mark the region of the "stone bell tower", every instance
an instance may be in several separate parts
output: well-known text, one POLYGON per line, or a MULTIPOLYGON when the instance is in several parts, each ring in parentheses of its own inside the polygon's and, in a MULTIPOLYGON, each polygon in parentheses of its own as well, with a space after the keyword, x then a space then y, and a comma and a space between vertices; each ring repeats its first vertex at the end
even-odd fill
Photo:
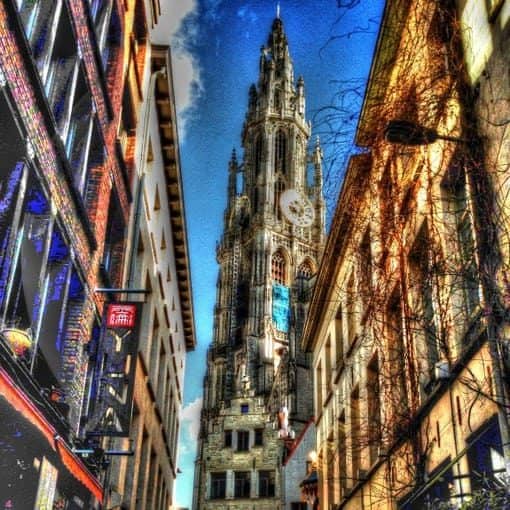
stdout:
POLYGON ((278 16, 273 22, 267 44, 261 48, 258 83, 250 87, 247 113, 242 133, 243 158, 241 163, 234 150, 228 166, 228 196, 224 219, 224 232, 217 247, 218 273, 213 342, 208 353, 201 424, 201 434, 195 476, 194 509, 225 508, 243 508, 247 497, 251 508, 274 508, 280 500, 280 466, 285 442, 292 439, 312 413, 312 396, 308 360, 299 345, 309 291, 323 249, 325 205, 322 195, 322 155, 318 140, 310 155, 308 149, 311 128, 305 117, 304 81, 302 77, 295 81, 292 63, 282 21, 278 16))

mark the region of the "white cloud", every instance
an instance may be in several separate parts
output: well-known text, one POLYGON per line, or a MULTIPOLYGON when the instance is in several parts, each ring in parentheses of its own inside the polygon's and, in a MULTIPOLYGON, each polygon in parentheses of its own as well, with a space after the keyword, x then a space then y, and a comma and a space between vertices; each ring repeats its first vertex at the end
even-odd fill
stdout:
POLYGON ((186 129, 186 122, 192 114, 195 105, 203 90, 201 75, 201 69, 197 61, 189 52, 176 50, 172 52, 172 59, 173 75, 175 91, 176 106, 179 117, 180 125, 180 135, 184 138, 186 129))
POLYGON ((191 117, 194 107, 203 90, 200 65, 197 59, 189 49, 198 34, 198 0, 165 0, 161 2, 162 15, 155 30, 152 34, 153 42, 165 44, 170 44, 172 49, 172 62, 176 104, 179 120, 179 129, 181 140, 185 137, 187 120, 191 117))
POLYGON ((187 436, 188 436, 181 446, 181 452, 184 453, 184 449, 187 441, 193 442, 193 443, 197 441, 200 427, 200 414, 202 407, 202 397, 201 396, 183 408, 181 412, 181 422, 184 428, 186 427, 187 436))

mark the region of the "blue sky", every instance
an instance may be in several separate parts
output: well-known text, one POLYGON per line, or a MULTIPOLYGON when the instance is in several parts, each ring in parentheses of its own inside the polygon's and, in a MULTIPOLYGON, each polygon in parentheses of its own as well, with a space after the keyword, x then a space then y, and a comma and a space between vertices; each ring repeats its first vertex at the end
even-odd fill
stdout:
MULTIPOLYGON (((271 24, 276 14, 276 0, 173 0, 168 7, 172 13, 172 24, 166 28, 172 35, 174 78, 179 119, 180 148, 191 264, 195 319, 198 345, 195 351, 188 356, 185 385, 185 406, 182 415, 179 467, 182 472, 177 479, 176 506, 191 507, 194 463, 202 393, 202 383, 206 368, 205 353, 212 339, 213 311, 217 270, 214 247, 221 234, 226 195, 228 161, 233 147, 240 153, 240 135, 247 104, 249 85, 258 80, 258 62, 261 45, 266 43, 271 24)), ((308 119, 312 121, 312 137, 320 135, 325 155, 325 192, 330 217, 335 203, 347 155, 353 152, 352 138, 371 61, 382 8, 382 0, 280 0, 280 10, 289 44, 296 79, 300 74, 304 77, 308 119)))

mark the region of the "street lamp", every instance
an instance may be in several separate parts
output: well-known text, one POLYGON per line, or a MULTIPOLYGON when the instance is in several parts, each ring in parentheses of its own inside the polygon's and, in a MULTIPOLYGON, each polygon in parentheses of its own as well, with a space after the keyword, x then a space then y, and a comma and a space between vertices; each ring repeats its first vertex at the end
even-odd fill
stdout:
POLYGON ((414 146, 430 144, 438 140, 444 140, 465 143, 470 141, 461 138, 444 135, 440 135, 436 130, 422 126, 413 122, 405 120, 390 120, 384 130, 384 139, 390 143, 414 146))

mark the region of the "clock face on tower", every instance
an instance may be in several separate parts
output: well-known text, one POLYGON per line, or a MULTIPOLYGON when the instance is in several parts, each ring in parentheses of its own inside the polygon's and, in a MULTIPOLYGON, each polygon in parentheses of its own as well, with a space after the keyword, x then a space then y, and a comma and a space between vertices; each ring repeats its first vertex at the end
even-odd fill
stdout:
POLYGON ((293 224, 300 227, 308 227, 312 225, 314 218, 314 210, 310 200, 295 189, 289 189, 282 193, 280 200, 280 206, 283 213, 287 220, 293 224))

